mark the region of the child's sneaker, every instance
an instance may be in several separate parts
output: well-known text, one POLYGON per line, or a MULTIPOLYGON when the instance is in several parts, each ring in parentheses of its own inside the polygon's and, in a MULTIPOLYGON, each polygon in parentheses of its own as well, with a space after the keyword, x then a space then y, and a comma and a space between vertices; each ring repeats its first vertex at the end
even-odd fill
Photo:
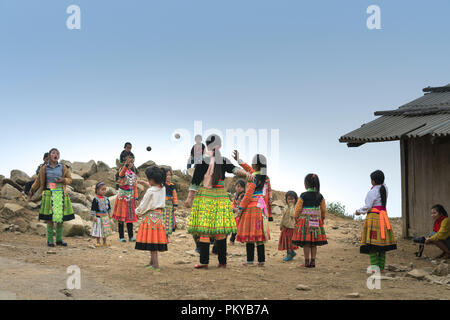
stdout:
POLYGON ((283 258, 283 261, 287 262, 285 261, 290 261, 294 258, 293 257, 289 252, 286 257, 283 258))
POLYGON ((131 242, 136 242, 136 239, 133 237, 128 240, 131 242))
POLYGON ((120 242, 126 242, 126 239, 122 238, 120 238, 120 242))
POLYGON ((296 252, 295 251, 291 251, 291 254, 292 258, 296 256, 296 252))

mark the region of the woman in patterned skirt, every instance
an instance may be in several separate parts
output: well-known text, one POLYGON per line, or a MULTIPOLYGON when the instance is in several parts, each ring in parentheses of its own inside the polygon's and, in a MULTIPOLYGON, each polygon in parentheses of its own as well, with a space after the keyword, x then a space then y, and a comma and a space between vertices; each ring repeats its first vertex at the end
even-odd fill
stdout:
POLYGON ((381 272, 385 268, 386 251, 396 250, 396 240, 387 215, 386 205, 388 196, 387 189, 384 183, 385 177, 383 171, 377 170, 370 174, 372 186, 365 199, 365 206, 356 211, 355 215, 368 214, 364 222, 361 240, 360 254, 369 254, 370 260, 370 264, 372 268, 378 268, 381 272))
POLYGON ((33 193, 40 188, 42 189, 42 198, 39 217, 39 220, 47 221, 47 246, 54 247, 53 237, 54 223, 56 223, 56 245, 67 246, 67 243, 62 240, 63 230, 63 221, 68 221, 75 218, 71 202, 66 190, 66 186, 72 183, 71 173, 65 164, 59 163, 60 153, 55 147, 49 151, 49 162, 41 166, 38 177, 32 186, 28 198, 29 202, 33 193))
POLYGON ((188 224, 188 233, 200 236, 200 264, 193 266, 196 268, 208 268, 209 260, 209 256, 210 238, 216 238, 216 243, 219 263, 219 267, 226 267, 226 236, 237 231, 234 215, 229 197, 224 185, 225 172, 241 175, 253 180, 253 176, 233 165, 229 159, 221 156, 220 152, 221 144, 221 140, 218 135, 212 134, 206 140, 206 144, 208 151, 208 156, 205 156, 201 163, 195 165, 195 169, 185 204, 187 208, 192 208, 188 224))

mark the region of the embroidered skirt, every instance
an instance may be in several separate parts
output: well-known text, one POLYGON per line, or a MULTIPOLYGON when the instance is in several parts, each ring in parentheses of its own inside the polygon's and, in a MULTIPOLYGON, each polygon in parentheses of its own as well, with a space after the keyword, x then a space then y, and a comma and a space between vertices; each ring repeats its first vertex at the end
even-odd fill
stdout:
POLYGON ((175 226, 175 216, 173 210, 173 206, 172 201, 168 200, 167 202, 166 200, 166 206, 164 212, 164 219, 166 234, 168 235, 172 234, 174 226, 175 226))
POLYGON ((257 206, 257 201, 252 201, 248 206, 243 212, 239 220, 238 230, 237 233, 236 240, 240 242, 265 242, 270 240, 270 236, 268 223, 268 219, 264 217, 263 213, 263 209, 257 206))
POLYGON ((361 242, 360 253, 367 254, 377 252, 384 252, 397 249, 396 240, 392 228, 388 231, 385 225, 384 227, 385 231, 385 239, 381 238, 379 215, 380 214, 369 212, 364 222, 361 238, 361 242))
POLYGON ((287 228, 283 227, 281 231, 281 232, 279 240, 278 250, 282 251, 285 250, 290 251, 295 250, 299 247, 293 244, 292 243, 292 238, 294 233, 294 229, 290 228, 287 228))
POLYGON ((167 243, 167 239, 163 217, 164 217, 164 210, 162 209, 149 210, 145 215, 142 222, 139 227, 136 239, 135 249, 139 250, 156 251, 168 251, 167 243))
POLYGON ((205 234, 213 236, 218 235, 228 235, 237 231, 232 205, 226 190, 223 188, 215 188, 209 189, 202 187, 200 187, 194 200, 187 228, 188 233, 195 235, 205 234))
POLYGON ((91 236, 101 238, 105 238, 111 235, 112 235, 112 228, 110 219, 108 215, 104 215, 106 216, 97 217, 97 219, 92 223, 91 232, 91 236))
POLYGON ((113 214, 112 218, 120 222, 131 223, 137 222, 136 207, 135 201, 132 190, 127 190, 119 189, 115 203, 114 208, 113 214))
POLYGON ((52 221, 58 223, 65 221, 73 220, 75 218, 74 213, 70 199, 68 195, 64 193, 64 189, 57 189, 49 190, 45 190, 42 195, 42 198, 39 216, 39 220, 52 221))
POLYGON ((306 245, 316 246, 320 246, 328 244, 323 223, 323 222, 317 209, 307 209, 303 208, 302 213, 297 220, 294 230, 294 234, 292 238, 292 244, 302 247, 306 245))

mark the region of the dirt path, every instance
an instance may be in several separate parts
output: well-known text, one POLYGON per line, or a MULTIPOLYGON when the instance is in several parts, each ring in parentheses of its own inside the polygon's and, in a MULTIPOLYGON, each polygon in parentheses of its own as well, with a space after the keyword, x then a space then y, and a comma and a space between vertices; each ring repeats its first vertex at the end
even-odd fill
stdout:
MULTIPOLYGON (((87 237, 67 238, 70 247, 52 249, 57 253, 48 255, 44 237, 28 234, 0 233, 0 299, 16 298, 21 299, 260 299, 348 299, 345 294, 357 292, 361 295, 358 299, 436 299, 449 297, 449 285, 438 285, 406 277, 404 273, 387 274, 393 280, 382 280, 381 290, 369 290, 366 285, 368 257, 359 254, 358 240, 362 223, 330 216, 325 225, 330 244, 318 249, 317 269, 304 269, 297 267, 303 260, 301 250, 292 262, 282 262, 283 254, 277 250, 279 228, 276 222, 270 225, 272 238, 266 246, 266 264, 265 268, 240 266, 245 257, 245 245, 228 246, 228 269, 217 269, 217 256, 211 255, 209 270, 195 270, 192 265, 198 262, 198 256, 193 252, 194 246, 193 240, 183 229, 172 235, 169 251, 160 255, 161 272, 148 270, 143 267, 148 263, 148 253, 135 250, 133 243, 119 243, 117 234, 110 238, 112 247, 91 249, 93 242, 87 237), (67 267, 73 265, 81 268, 81 289, 66 290, 67 267), (301 291, 295 288, 300 284, 308 286, 311 290, 301 291)), ((433 267, 429 259, 417 259, 413 254, 416 248, 410 241, 400 240, 397 251, 387 253, 387 264, 413 265, 417 268, 433 267)), ((395 234, 400 236, 400 223, 393 221, 395 234)), ((438 251, 427 249, 426 255, 434 256, 438 251)))

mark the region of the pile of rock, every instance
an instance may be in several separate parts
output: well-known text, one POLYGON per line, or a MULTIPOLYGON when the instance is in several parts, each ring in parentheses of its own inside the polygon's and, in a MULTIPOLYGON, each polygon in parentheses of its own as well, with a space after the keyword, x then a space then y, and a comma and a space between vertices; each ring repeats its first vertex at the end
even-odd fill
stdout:
POLYGON ((432 261, 435 267, 415 268, 411 262, 410 267, 399 265, 387 265, 385 270, 400 274, 407 278, 415 279, 421 281, 427 281, 434 284, 443 285, 450 285, 450 269, 448 263, 444 260, 439 261, 432 261))

